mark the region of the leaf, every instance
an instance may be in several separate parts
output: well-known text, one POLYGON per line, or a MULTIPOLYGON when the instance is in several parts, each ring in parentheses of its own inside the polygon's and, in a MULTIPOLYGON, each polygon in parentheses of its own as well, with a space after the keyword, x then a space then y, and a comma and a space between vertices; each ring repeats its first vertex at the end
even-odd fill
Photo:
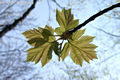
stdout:
POLYGON ((90 60, 97 59, 95 48, 96 50, 97 46, 91 43, 93 41, 94 37, 92 36, 83 36, 84 32, 85 34, 85 29, 81 30, 78 30, 72 34, 69 33, 69 31, 78 26, 79 22, 79 20, 74 20, 74 17, 72 13, 71 15, 71 9, 65 10, 65 7, 61 12, 57 10, 56 11, 56 19, 60 27, 57 27, 55 30, 51 27, 46 25, 45 28, 42 28, 38 27, 38 29, 29 30, 24 32, 23 35, 27 37, 25 38, 28 38, 28 40, 27 42, 33 47, 27 50, 27 52, 28 52, 26 61, 36 62, 35 63, 37 64, 40 60, 42 64, 42 67, 48 63, 52 58, 52 53, 54 50, 55 54, 60 58, 58 59, 59 61, 61 57, 63 62, 64 60, 69 54, 70 52, 70 56, 74 63, 79 64, 81 67, 83 63, 83 61, 85 61, 89 63, 90 60), (57 40, 55 39, 54 33, 55 31, 61 37, 57 40), (56 42, 60 39, 63 39, 62 43, 58 44, 60 43, 56 42), (64 40, 68 40, 67 41, 63 47, 62 49, 62 46, 64 40))
POLYGON ((59 35, 61 35, 64 31, 65 33, 65 28, 63 27, 57 27, 55 30, 55 32, 59 35))
POLYGON ((79 20, 74 20, 73 14, 71 14, 71 9, 65 10, 65 7, 61 12, 57 10, 56 11, 56 19, 58 23, 60 26, 61 27, 56 28, 55 31, 58 35, 60 35, 64 32, 72 29, 78 26, 79 22, 79 20))
POLYGON ((72 39, 77 40, 84 34, 85 30, 85 29, 81 30, 77 30, 72 36, 72 39))
POLYGON ((58 53, 58 49, 59 43, 55 41, 55 36, 53 36, 54 32, 54 29, 51 27, 46 25, 46 27, 44 29, 39 27, 38 30, 36 29, 26 31, 22 34, 25 35, 28 39, 28 41, 27 42, 32 46, 34 47, 27 50, 27 52, 28 52, 26 61, 29 62, 29 61, 34 62, 37 64, 41 59, 42 66, 44 66, 46 64, 51 60, 52 56, 52 51, 54 50, 56 54, 60 54, 58 53))
POLYGON ((59 56, 60 56, 60 52, 59 43, 58 42, 54 42, 53 45, 53 49, 56 55, 59 56))
POLYGON ((42 33, 43 37, 48 39, 49 36, 51 36, 51 32, 49 30, 45 29, 43 29, 42 33))
POLYGON ((75 63, 80 65, 81 66, 82 66, 83 60, 82 55, 81 57, 81 52, 79 52, 79 49, 75 48, 77 47, 71 46, 71 51, 70 56, 75 63))
POLYGON ((67 56, 69 51, 70 51, 70 56, 74 63, 79 64, 81 66, 82 66, 83 60, 84 60, 89 63, 90 60, 97 59, 95 48, 97 48, 97 46, 93 44, 90 43, 93 41, 94 37, 90 36, 81 36, 84 34, 85 30, 84 28, 83 30, 79 30, 75 32, 72 36, 72 39, 70 39, 69 38, 68 43, 65 44, 63 49, 62 52, 62 56, 63 54, 62 59, 64 60, 66 56, 67 56), (66 46, 66 44, 68 45, 70 46, 66 46), (67 48, 68 51, 66 51, 67 48))
POLYGON ((47 41, 41 38, 34 38, 27 41, 31 46, 33 46, 37 47, 42 45, 47 42, 47 41))
POLYGON ((45 29, 49 30, 52 36, 54 33, 54 29, 51 27, 47 25, 46 25, 45 29))
POLYGON ((65 23, 65 18, 63 12, 64 13, 62 10, 63 13, 62 13, 56 9, 56 19, 60 26, 62 27, 66 26, 65 25, 64 21, 65 23))
POLYGON ((42 57, 42 59, 41 62, 43 67, 51 58, 48 57, 49 53, 48 55, 49 51, 49 49, 51 45, 49 44, 51 43, 45 43, 45 44, 36 48, 31 48, 28 50, 27 51, 28 53, 26 62, 27 61, 33 61, 31 62, 35 61, 35 63, 38 63, 42 57), (44 61, 43 59, 44 57, 44 61))
POLYGON ((25 33, 21 33, 25 36, 27 36, 25 37, 29 39, 38 38, 43 38, 43 37, 39 30, 35 29, 31 30, 30 30, 23 32, 25 33))
POLYGON ((44 51, 42 52, 44 52, 41 60, 42 66, 42 67, 49 62, 52 57, 52 51, 51 47, 53 46, 48 45, 44 47, 44 51))
POLYGON ((64 62, 64 59, 68 56, 69 50, 69 44, 67 43, 66 42, 61 53, 61 57, 64 62))
POLYGON ((79 22, 79 20, 74 20, 70 22, 69 21, 68 28, 67 26, 66 30, 74 29, 73 28, 78 26, 79 22))

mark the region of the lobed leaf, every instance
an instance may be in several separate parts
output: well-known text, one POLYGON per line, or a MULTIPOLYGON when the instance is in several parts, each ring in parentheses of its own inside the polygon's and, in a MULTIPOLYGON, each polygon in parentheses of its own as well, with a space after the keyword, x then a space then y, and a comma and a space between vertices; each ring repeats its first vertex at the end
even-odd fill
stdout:
POLYGON ((93 41, 94 37, 90 36, 81 36, 84 34, 85 30, 84 28, 83 30, 79 30, 75 32, 72 36, 72 39, 70 39, 69 38, 68 43, 65 44, 63 49, 62 52, 62 56, 61 56, 63 60, 67 57, 65 56, 68 56, 68 52, 70 51, 70 56, 74 63, 79 64, 81 66, 82 66, 83 60, 84 60, 89 63, 90 60, 97 59, 95 48, 97 48, 97 46, 93 44, 90 43, 93 41))
POLYGON ((70 56, 74 63, 79 64, 81 67, 83 62, 83 58, 81 52, 81 51, 72 45, 71 44, 71 49, 70 56))
POLYGON ((54 28, 53 30, 52 27, 48 26, 47 25, 44 29, 40 28, 37 29, 39 30, 35 29, 26 31, 23 33, 28 39, 28 40, 27 42, 32 46, 34 47, 27 50, 27 52, 28 52, 26 61, 31 61, 37 63, 41 60, 42 66, 43 66, 49 62, 51 60, 52 56, 52 51, 54 50, 56 54, 60 54, 58 52, 58 47, 59 43, 55 41, 55 36, 53 36, 54 32, 54 28))
POLYGON ((21 33, 25 36, 27 36, 25 37, 29 39, 38 38, 43 38, 43 37, 39 30, 35 29, 31 30, 30 30, 23 32, 25 33, 21 33))
POLYGON ((64 31, 65 33, 65 28, 63 27, 57 27, 55 30, 55 32, 59 35, 63 34, 64 31))
POLYGON ((81 30, 77 30, 72 36, 73 41, 74 40, 78 40, 85 32, 85 29, 81 30))
POLYGON ((58 23, 60 26, 61 27, 56 28, 55 31, 58 35, 60 35, 64 32, 72 29, 78 26, 79 22, 79 20, 74 20, 73 14, 71 14, 71 9, 65 10, 65 7, 61 12, 57 10, 56 11, 56 19, 58 23))
POLYGON ((92 36, 83 36, 84 32, 85 34, 85 29, 81 30, 78 30, 71 35, 69 32, 72 29, 78 26, 79 22, 79 20, 74 20, 74 17, 72 13, 71 15, 71 9, 65 10, 65 7, 61 12, 57 10, 56 11, 56 19, 60 27, 57 27, 55 30, 51 27, 46 25, 45 28, 42 28, 38 27, 38 29, 29 30, 24 32, 23 35, 27 37, 25 38, 28 38, 28 41, 27 41, 33 48, 28 49, 27 52, 28 52, 26 61, 30 62, 29 61, 37 63, 40 61, 41 61, 42 65, 43 66, 49 62, 52 58, 52 51, 56 52, 54 53, 59 57, 59 61, 61 56, 62 60, 63 62, 64 60, 68 55, 70 52, 70 56, 74 63, 79 64, 81 67, 83 63, 83 61, 85 61, 89 63, 90 60, 97 59, 95 48, 96 50, 97 46, 91 43, 93 41, 94 37, 92 36), (59 39, 67 40, 67 41, 63 47, 63 49, 62 47, 62 44, 63 42, 59 44, 56 40, 54 34, 55 31, 58 35, 62 35, 60 36, 61 38, 59 39), (62 50, 61 51, 61 47, 62 49, 62 50))
POLYGON ((69 52, 70 49, 68 48, 70 48, 68 43, 65 43, 65 44, 61 53, 61 57, 63 61, 67 56, 68 56, 69 52))
POLYGON ((35 38, 31 39, 27 41, 30 45, 34 47, 34 46, 37 47, 41 46, 42 45, 47 42, 47 41, 41 38, 35 38))

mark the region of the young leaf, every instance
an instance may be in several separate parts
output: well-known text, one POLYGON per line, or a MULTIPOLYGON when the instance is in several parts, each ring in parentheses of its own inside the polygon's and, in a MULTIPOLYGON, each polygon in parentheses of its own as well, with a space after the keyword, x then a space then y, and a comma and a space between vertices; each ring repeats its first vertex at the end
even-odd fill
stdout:
POLYGON ((68 48, 70 48, 68 43, 65 43, 65 44, 61 53, 61 57, 63 61, 67 56, 68 56, 69 52, 70 49, 68 48))
POLYGON ((73 40, 77 40, 84 34, 85 30, 84 28, 83 30, 79 30, 75 32, 72 36, 72 38, 73 40))
POLYGON ((27 41, 31 46, 36 47, 40 46, 47 42, 47 41, 41 38, 34 38, 32 39, 31 39, 27 41))
POLYGON ((59 35, 61 35, 64 31, 65 33, 65 28, 63 27, 57 27, 55 30, 55 32, 59 35))
POLYGON ((84 60, 89 63, 89 60, 96 59, 97 59, 95 48, 96 48, 98 47, 93 44, 90 43, 93 41, 94 37, 88 36, 81 36, 84 34, 85 30, 86 29, 80 30, 79 30, 75 32, 72 36, 72 39, 70 39, 69 38, 68 43, 65 44, 63 50, 62 51, 62 55, 65 55, 63 56, 62 57, 63 61, 68 54, 69 53, 65 52, 66 48, 66 44, 70 46, 67 46, 67 49, 70 50, 70 56, 72 59, 74 63, 75 61, 75 63, 80 65, 81 66, 82 66, 83 60, 84 60))
POLYGON ((29 61, 37 63, 41 60, 42 66, 43 66, 49 62, 51 60, 52 56, 52 51, 56 52, 54 53, 59 57, 59 61, 61 56, 62 60, 64 60, 68 55, 70 52, 70 56, 74 63, 79 64, 81 67, 84 60, 89 63, 90 60, 97 59, 95 48, 97 48, 97 46, 91 43, 93 41, 94 37, 90 36, 81 36, 84 34, 85 30, 86 29, 76 31, 72 34, 69 33, 70 30, 78 26, 79 22, 79 20, 74 20, 74 17, 72 13, 71 15, 71 9, 65 10, 65 7, 61 12, 57 10, 56 11, 56 19, 60 27, 56 28, 54 32, 54 29, 51 27, 46 25, 45 28, 42 28, 38 27, 38 30, 36 29, 26 31, 22 34, 29 40, 27 42, 32 46, 34 47, 27 50, 27 52, 28 52, 26 61, 29 61), (62 44, 63 42, 59 44, 55 38, 54 33, 55 32, 59 35, 61 35, 59 39, 67 40, 69 42, 66 42, 63 48, 62 47, 62 44), (61 51, 61 47, 63 49, 61 51))
POLYGON ((52 56, 52 51, 54 50, 56 54, 60 54, 58 52, 58 47, 59 43, 55 41, 55 36, 53 36, 54 32, 54 28, 53 30, 52 27, 48 26, 47 25, 44 29, 40 28, 39 27, 37 31, 37 29, 25 31, 23 34, 24 35, 28 38, 28 43, 34 47, 27 50, 27 52, 28 52, 26 61, 31 61, 37 63, 41 60, 42 66, 43 66, 49 62, 51 60, 52 56))
POLYGON ((41 58, 42 67, 50 61, 52 57, 52 51, 51 46, 52 48, 51 44, 48 45, 43 48, 42 46, 43 50, 44 48, 43 52, 42 59, 41 58))
POLYGON ((53 42, 53 49, 56 55, 59 56, 60 56, 60 52, 59 43, 57 42, 53 42))
POLYGON ((48 43, 46 43, 43 45, 35 48, 31 48, 26 51, 28 52, 26 61, 33 61, 31 62, 35 61, 35 63, 38 63, 41 58, 42 56, 43 58, 43 54, 48 53, 48 51, 47 53, 49 46, 50 48, 50 44, 48 43), (46 48, 47 48, 47 49, 46 50, 46 48))
POLYGON ((60 26, 61 27, 56 28, 55 31, 58 35, 60 35, 64 32, 74 28, 78 26, 79 22, 79 20, 74 20, 73 14, 71 14, 71 9, 65 10, 65 7, 61 12, 57 10, 56 11, 56 19, 60 26))
POLYGON ((80 65, 81 66, 82 66, 83 60, 82 56, 81 55, 81 51, 77 48, 72 45, 71 46, 71 51, 70 56, 74 62, 75 63, 80 65))
POLYGON ((31 30, 29 30, 24 32, 23 35, 27 37, 26 38, 30 39, 37 38, 43 38, 43 37, 39 30, 35 29, 31 30))

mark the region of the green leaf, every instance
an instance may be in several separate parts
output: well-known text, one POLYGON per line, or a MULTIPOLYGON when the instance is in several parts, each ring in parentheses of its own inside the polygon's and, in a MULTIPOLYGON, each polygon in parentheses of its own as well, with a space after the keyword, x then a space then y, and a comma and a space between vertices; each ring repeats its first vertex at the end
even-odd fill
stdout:
POLYGON ((83 61, 85 61, 89 63, 90 60, 97 59, 95 48, 96 50, 97 46, 91 43, 93 41, 94 37, 92 36, 83 36, 84 32, 85 34, 85 29, 81 30, 78 30, 72 34, 69 33, 69 31, 78 26, 79 22, 79 20, 74 20, 74 17, 72 13, 71 15, 71 9, 65 10, 65 7, 61 12, 57 10, 56 11, 56 19, 60 27, 56 28, 55 30, 51 27, 46 25, 45 28, 42 28, 38 27, 38 29, 29 30, 24 32, 23 34, 28 40, 27 42, 33 47, 27 50, 27 52, 28 52, 26 61, 29 62, 35 62, 37 64, 40 60, 42 64, 42 67, 48 63, 52 58, 52 54, 53 50, 58 57, 59 57, 59 61, 61 57, 63 62, 64 60, 68 55, 70 52, 70 56, 74 63, 79 64, 81 67, 83 63, 83 61), (63 39, 62 43, 59 44, 55 38, 54 33, 55 31, 61 37, 57 40, 62 39, 63 39), (68 40, 67 41, 63 47, 62 49, 62 46, 64 40, 68 40))
POLYGON ((44 29, 39 27, 38 30, 36 29, 26 31, 22 34, 25 35, 28 39, 28 41, 27 42, 32 46, 34 47, 27 50, 27 52, 28 52, 26 61, 29 62, 29 61, 37 63, 41 60, 42 66, 43 66, 49 62, 51 60, 52 56, 52 51, 54 50, 56 54, 60 55, 59 54, 58 50, 59 51, 58 49, 60 48, 58 48, 59 44, 57 41, 56 43, 55 36, 53 36, 54 32, 54 29, 51 27, 46 25, 46 27, 44 29))
POLYGON ((65 28, 63 27, 57 27, 55 30, 55 32, 59 35, 61 35, 64 31, 65 33, 65 28))
POLYGON ((63 49, 62 52, 62 56, 61 56, 63 60, 64 60, 67 55, 68 57, 68 53, 70 50, 70 56, 74 63, 79 64, 81 66, 82 66, 83 60, 84 60, 89 63, 90 60, 97 59, 95 48, 97 48, 97 46, 91 43, 93 41, 94 37, 90 36, 81 36, 84 34, 85 30, 84 28, 83 30, 79 30, 74 33, 73 32, 72 39, 70 39, 69 38, 68 43, 65 44, 63 49))
POLYGON ((26 61, 32 61, 32 62, 35 61, 35 63, 38 63, 40 61, 41 58, 43 59, 41 61, 43 67, 51 58, 48 57, 48 56, 50 53, 49 53, 49 50, 51 45, 50 43, 45 43, 45 44, 36 48, 31 48, 29 50, 26 51, 28 52, 27 59, 26 61), (43 58, 44 58, 44 61, 43 58), (49 53, 49 54, 48 54, 49 53))
MULTIPOLYGON (((56 9, 56 19, 60 26, 63 27, 65 26, 65 24, 64 21, 65 23, 64 11, 61 11, 64 13, 62 13, 56 9)), ((63 8, 63 10, 64 10, 64 9, 63 8)))
POLYGON ((81 51, 79 49, 72 45, 71 46, 71 51, 70 56, 74 62, 75 63, 80 65, 81 66, 82 66, 83 60, 83 56, 82 58, 81 51))
POLYGON ((89 60, 96 59, 97 59, 95 48, 97 48, 97 46, 93 44, 90 43, 93 41, 94 37, 90 36, 81 36, 84 34, 85 30, 86 29, 82 30, 79 30, 74 33, 72 39, 74 39, 69 42, 69 43, 71 46, 71 53, 70 54, 72 55, 70 55, 73 61, 77 64, 81 65, 82 67, 82 64, 83 60, 84 60, 89 63, 89 60), (76 49, 76 53, 75 51, 76 49))
POLYGON ((54 42, 53 45, 53 49, 56 55, 59 56, 60 56, 60 52, 59 43, 58 42, 54 42))
POLYGON ((47 25, 46 25, 45 29, 49 30, 52 36, 54 33, 54 29, 51 27, 47 25))
POLYGON ((61 53, 61 57, 64 62, 64 59, 68 56, 69 52, 69 48, 70 48, 68 43, 65 43, 65 44, 61 53))
POLYGON ((38 38, 43 38, 43 37, 39 30, 35 29, 31 30, 30 30, 23 32, 25 33, 21 33, 25 36, 27 36, 25 37, 29 39, 38 38))
POLYGON ((74 29, 73 28, 78 26, 79 22, 79 20, 74 20, 70 22, 69 21, 68 28, 67 26, 66 30, 74 29))
POLYGON ((58 23, 60 26, 61 27, 56 28, 55 31, 58 35, 60 35, 64 32, 72 29, 78 26, 79 22, 79 20, 74 20, 73 14, 71 14, 71 9, 65 10, 65 7, 61 12, 57 10, 56 11, 56 19, 58 23))
POLYGON ((42 34, 44 38, 49 38, 47 37, 51 36, 51 32, 49 30, 45 29, 43 29, 42 34))
POLYGON ((44 52, 41 60, 42 66, 42 67, 50 61, 52 57, 52 51, 51 47, 53 47, 51 45, 47 45, 46 47, 45 45, 43 52, 44 52))
POLYGON ((84 34, 85 30, 85 29, 81 30, 77 30, 72 36, 73 41, 74 40, 77 40, 84 34))
POLYGON ((34 38, 27 41, 31 46, 33 46, 37 47, 42 45, 47 42, 47 41, 41 38, 34 38))

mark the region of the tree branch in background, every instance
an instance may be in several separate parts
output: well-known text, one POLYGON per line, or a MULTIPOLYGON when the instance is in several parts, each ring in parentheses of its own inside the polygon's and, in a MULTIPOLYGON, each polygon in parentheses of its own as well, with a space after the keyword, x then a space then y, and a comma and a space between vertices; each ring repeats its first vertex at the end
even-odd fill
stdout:
POLYGON ((120 3, 118 3, 116 4, 111 6, 95 14, 85 21, 81 24, 77 26, 77 27, 70 31, 69 31, 71 35, 73 33, 82 27, 83 27, 87 24, 92 21, 98 17, 111 10, 115 8, 120 7, 120 3))
POLYGON ((105 30, 95 27, 94 28, 107 34, 114 37, 120 37, 120 35, 111 34, 111 33, 105 31, 105 30))
MULTIPOLYGON (((49 0, 47 0, 47 1, 49 12, 48 17, 49 15, 48 20, 48 22, 51 20, 50 14, 51 15, 50 9, 51 9, 50 5, 49 0)), ((48 23, 48 24, 49 24, 50 23, 48 23)))
POLYGON ((15 2, 11 5, 4 9, 0 14, 1 15, 5 13, 6 13, 6 11, 15 5, 18 1, 15 2))
POLYGON ((56 5, 62 9, 65 8, 61 6, 56 0, 52 0, 56 5))
POLYGON ((114 57, 120 54, 119 51, 118 53, 114 53, 116 54, 111 55, 100 62, 99 65, 103 63, 104 62, 105 62, 114 57))
POLYGON ((9 31, 16 27, 17 24, 26 18, 29 13, 33 10, 37 1, 38 0, 33 0, 33 4, 29 7, 31 8, 28 8, 28 9, 21 17, 17 19, 11 24, 6 25, 2 30, 1 32, 0 30, 0 38, 4 35, 9 31))

